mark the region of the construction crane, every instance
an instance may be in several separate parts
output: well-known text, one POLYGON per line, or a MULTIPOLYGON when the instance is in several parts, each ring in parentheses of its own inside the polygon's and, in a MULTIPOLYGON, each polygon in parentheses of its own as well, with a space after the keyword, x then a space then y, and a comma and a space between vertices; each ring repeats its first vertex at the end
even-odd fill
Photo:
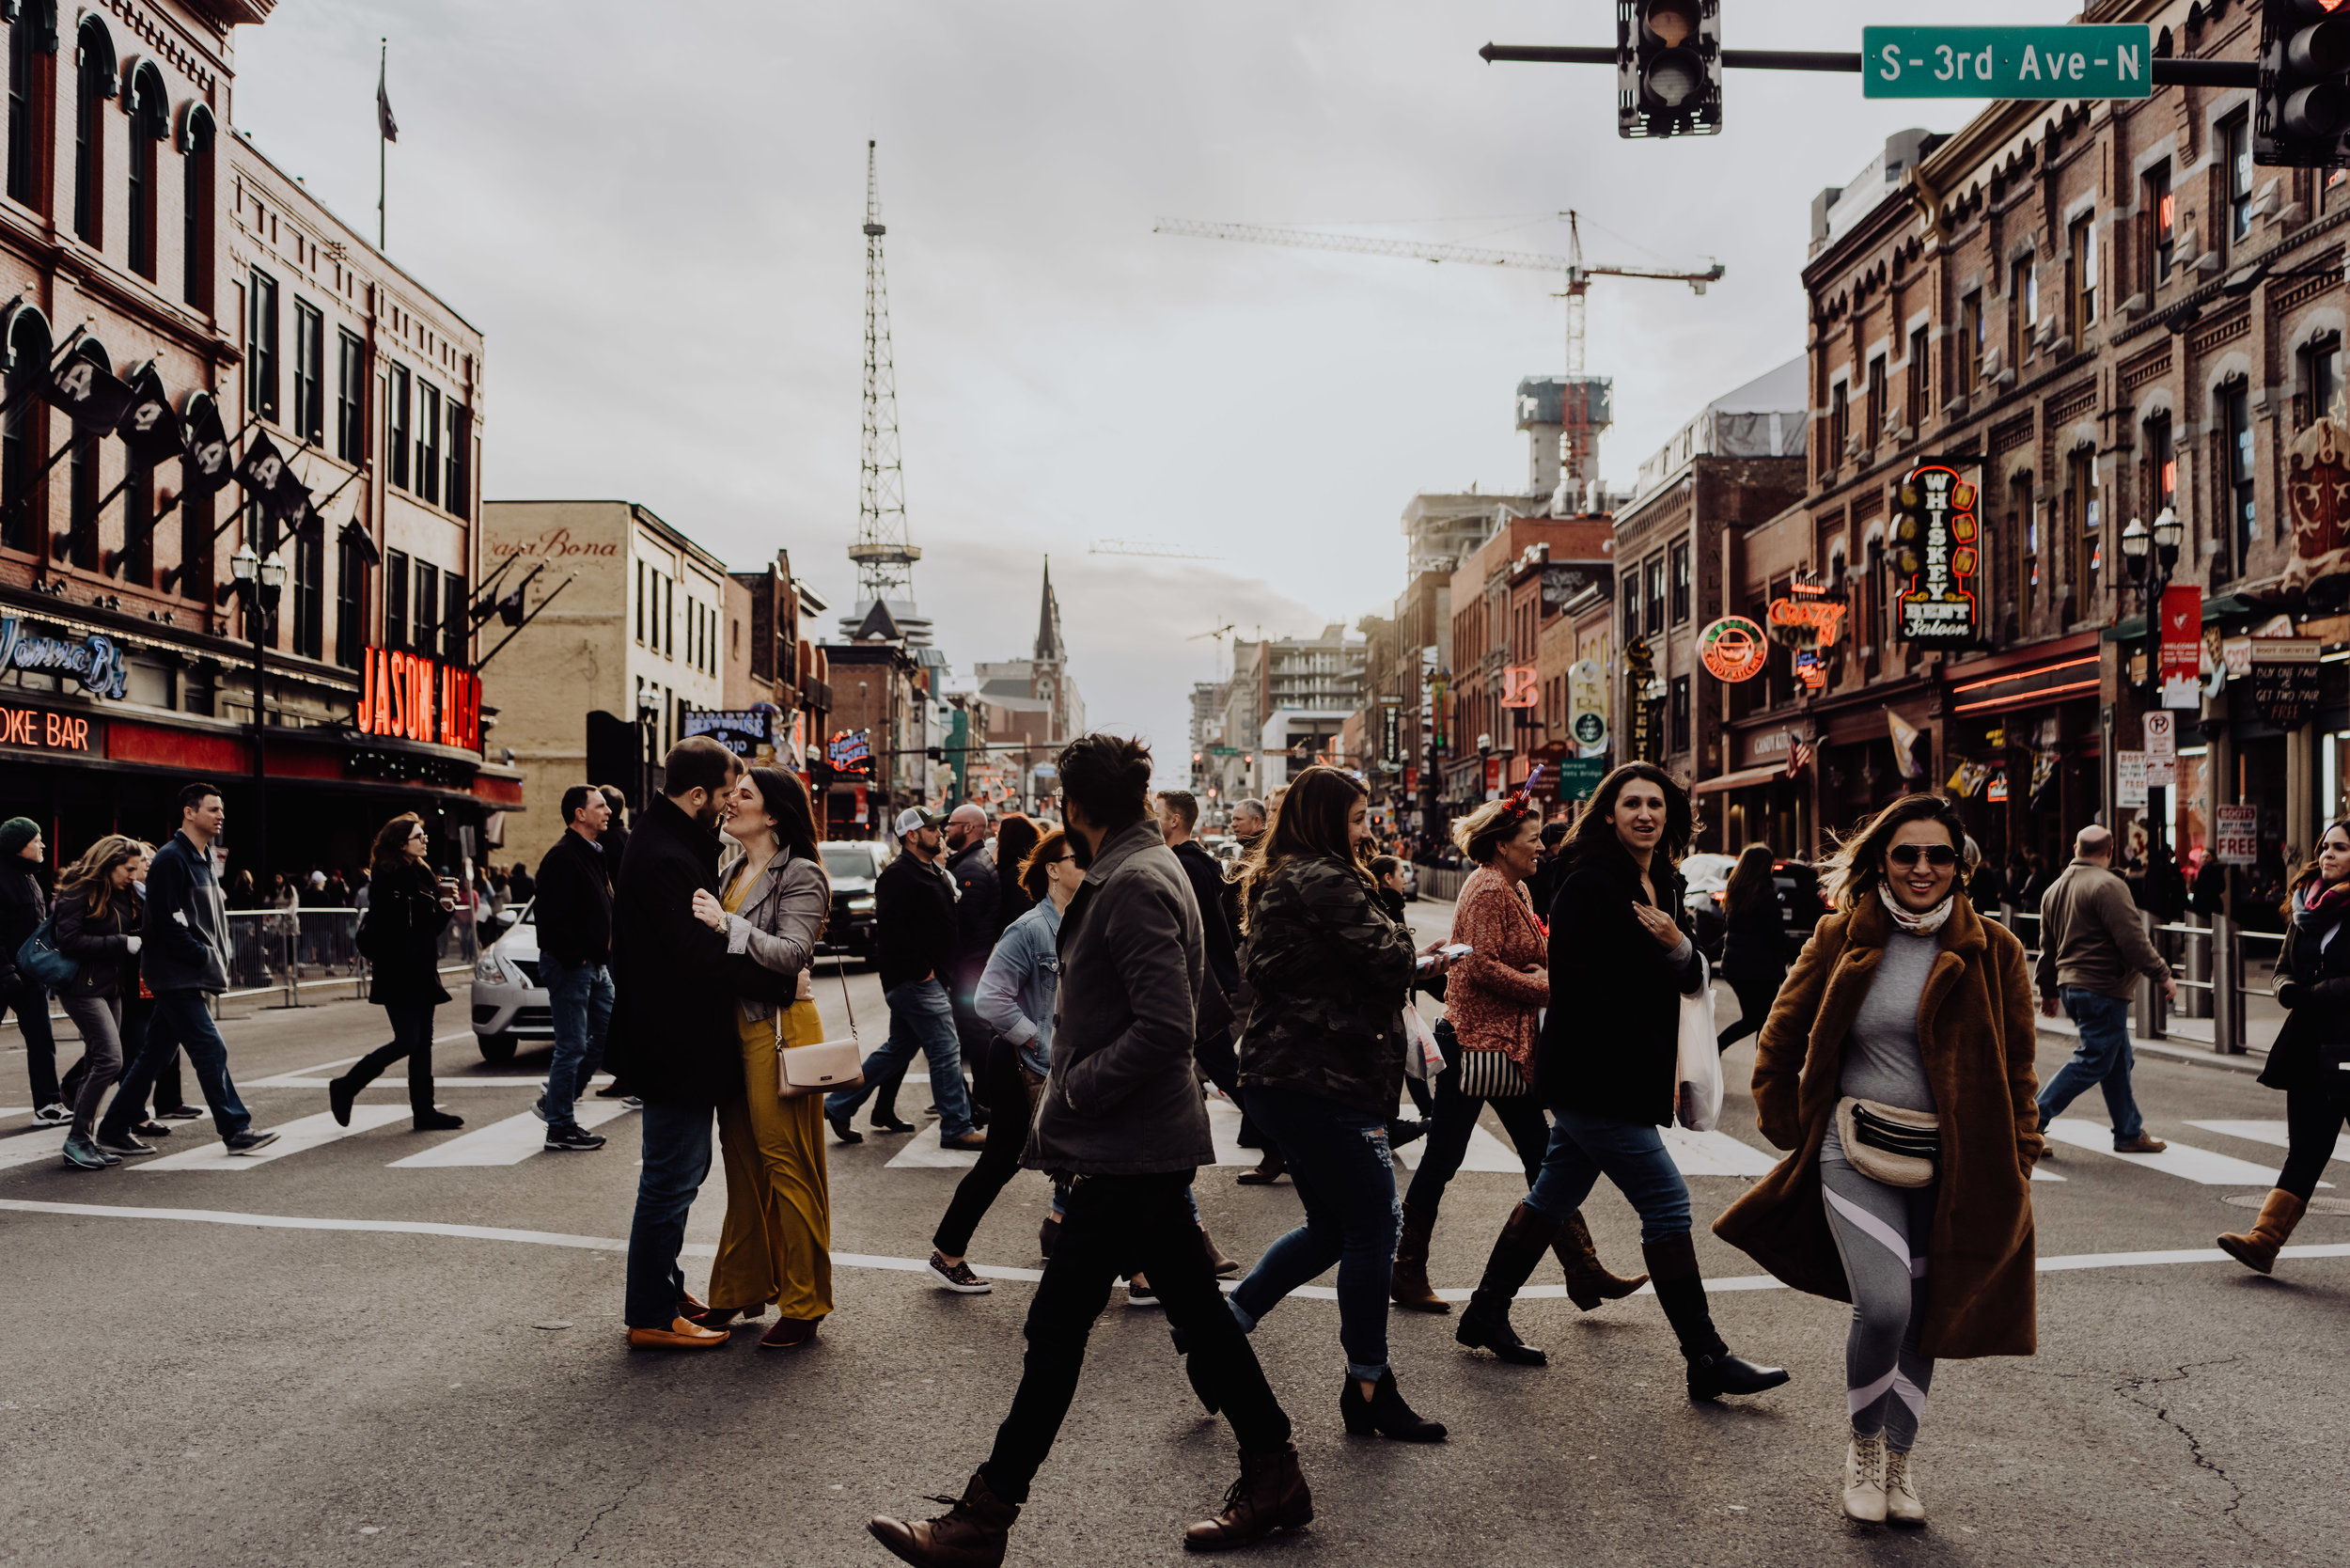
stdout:
POLYGON ((1105 540, 1089 542, 1088 554, 1197 560, 1219 560, 1225 558, 1219 556, 1187 551, 1170 544, 1116 540, 1105 540))
POLYGON ((1572 378, 1584 372, 1585 303, 1590 279, 1601 275, 1685 283, 1699 295, 1725 275, 1725 267, 1717 261, 1702 272, 1631 267, 1584 261, 1575 211, 1561 212, 1569 227, 1570 243, 1566 256, 1500 250, 1296 228, 1180 219, 1160 219, 1152 231, 1173 235, 1262 243, 1349 253, 1548 272, 1563 275, 1566 306, 1566 373, 1572 378))
POLYGON ((1224 660, 1225 651, 1224 637, 1237 631, 1236 623, 1227 623, 1214 629, 1187 636, 1185 640, 1214 639, 1216 649, 1215 674, 1219 682, 1225 679, 1224 660))

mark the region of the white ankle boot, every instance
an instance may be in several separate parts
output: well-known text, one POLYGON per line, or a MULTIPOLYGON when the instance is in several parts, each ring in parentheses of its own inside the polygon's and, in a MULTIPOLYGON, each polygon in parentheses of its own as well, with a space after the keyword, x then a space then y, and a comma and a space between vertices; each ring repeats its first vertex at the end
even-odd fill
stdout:
POLYGON ((1896 1525, 1921 1526, 1925 1523, 1925 1510, 1916 1489, 1910 1464, 1910 1455, 1905 1451, 1888 1450, 1886 1455, 1883 1484, 1884 1516, 1896 1525))
POLYGON ((1887 1452, 1882 1433, 1863 1436, 1855 1433, 1850 1439, 1844 1469, 1842 1506, 1847 1516, 1858 1522, 1882 1523, 1888 1518, 1888 1504, 1886 1482, 1887 1452))

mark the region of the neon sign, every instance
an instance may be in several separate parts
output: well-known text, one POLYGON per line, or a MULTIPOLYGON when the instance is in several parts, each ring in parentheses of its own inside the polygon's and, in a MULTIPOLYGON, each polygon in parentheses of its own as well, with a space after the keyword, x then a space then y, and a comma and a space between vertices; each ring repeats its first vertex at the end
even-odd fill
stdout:
POLYGON ((365 650, 362 693, 354 718, 360 733, 389 736, 476 751, 480 747, 480 686, 477 672, 419 654, 371 647, 365 650))
POLYGON ((1699 636, 1700 657, 1704 668, 1717 679, 1730 682, 1744 682, 1761 674, 1768 659, 1768 648, 1763 629, 1744 616, 1726 616, 1705 627, 1699 636))
POLYGON ((1903 641, 1937 646, 1961 646, 1975 640, 1980 611, 1973 588, 1980 563, 1980 532, 1977 488, 1946 462, 1919 464, 1897 486, 1893 541, 1897 567, 1910 575, 1910 586, 1897 596, 1898 635, 1903 641))

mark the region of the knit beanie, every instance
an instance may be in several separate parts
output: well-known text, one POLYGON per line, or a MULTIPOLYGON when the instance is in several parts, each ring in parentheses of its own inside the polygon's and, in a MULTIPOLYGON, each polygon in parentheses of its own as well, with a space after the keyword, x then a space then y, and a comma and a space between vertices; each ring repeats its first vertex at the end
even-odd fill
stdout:
POLYGON ((0 823, 0 859, 12 859, 18 857, 28 844, 41 834, 40 826, 29 818, 19 816, 0 823))

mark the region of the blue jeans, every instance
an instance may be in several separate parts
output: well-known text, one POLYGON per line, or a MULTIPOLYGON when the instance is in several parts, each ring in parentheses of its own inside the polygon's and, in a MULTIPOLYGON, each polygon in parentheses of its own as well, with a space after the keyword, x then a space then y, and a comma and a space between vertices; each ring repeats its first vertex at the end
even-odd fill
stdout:
POLYGON ((1258 1086, 1245 1090, 1249 1115, 1286 1158, 1308 1220, 1270 1246, 1230 1299, 1235 1316, 1248 1331, 1289 1293, 1337 1264, 1341 1341, 1349 1376, 1374 1383, 1387 1371, 1387 1302, 1400 1222, 1386 1115, 1352 1109, 1317 1096, 1258 1086))
POLYGON ((2043 1129, 2093 1084, 2102 1087, 2117 1146, 2136 1140, 2143 1132, 2142 1117, 2135 1101, 2132 1085, 2134 1051, 2128 1026, 2129 1000, 2107 996, 2085 988, 2065 985, 2060 991, 2061 1003, 2079 1032, 2075 1054, 2041 1091, 2038 1100, 2040 1124, 2043 1129))
POLYGON ((543 960, 540 973, 545 980, 556 1040, 542 1105, 550 1129, 560 1130, 574 1126, 574 1105, 601 1066, 616 992, 607 967, 588 961, 568 965, 554 960, 543 960))
POLYGON ((687 1292, 678 1260, 683 1245, 688 1213, 711 1168, 714 1112, 709 1105, 683 1105, 647 1100, 641 1114, 642 1167, 626 1265, 625 1324, 630 1328, 669 1328, 687 1292))
POLYGON ((155 1078, 176 1050, 183 1050, 196 1074, 218 1133, 225 1139, 250 1129, 252 1118, 239 1098, 227 1070, 226 1046, 213 1023, 204 993, 174 990, 156 996, 145 1042, 134 1063, 123 1076, 99 1130, 101 1137, 118 1141, 128 1135, 132 1114, 143 1105, 155 1078))
POLYGON ((977 1131, 962 1073, 960 1041, 950 1002, 945 987, 934 978, 905 983, 885 993, 892 1023, 886 1041, 864 1059, 862 1087, 827 1095, 823 1112, 829 1119, 852 1116, 881 1083, 901 1070, 918 1051, 928 1058, 931 1090, 940 1109, 942 1140, 957 1138, 977 1131))
POLYGON ((1644 1247, 1691 1231, 1691 1206, 1685 1182, 1666 1149, 1658 1126, 1564 1109, 1556 1111, 1548 1147, 1525 1202, 1549 1221, 1562 1222, 1583 1204, 1600 1176, 1605 1174, 1640 1214, 1644 1247))

